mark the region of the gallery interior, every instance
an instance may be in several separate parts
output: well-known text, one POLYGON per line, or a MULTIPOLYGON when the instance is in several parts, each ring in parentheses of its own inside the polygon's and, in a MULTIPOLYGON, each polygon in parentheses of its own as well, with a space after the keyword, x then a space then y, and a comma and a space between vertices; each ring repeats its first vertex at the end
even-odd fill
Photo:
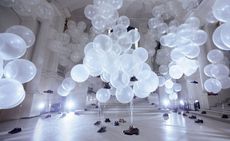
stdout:
POLYGON ((0 135, 0 141, 93 141, 97 140, 104 141, 151 141, 230 141, 230 79, 229 75, 230 55, 230 0, 0 0, 0 135))

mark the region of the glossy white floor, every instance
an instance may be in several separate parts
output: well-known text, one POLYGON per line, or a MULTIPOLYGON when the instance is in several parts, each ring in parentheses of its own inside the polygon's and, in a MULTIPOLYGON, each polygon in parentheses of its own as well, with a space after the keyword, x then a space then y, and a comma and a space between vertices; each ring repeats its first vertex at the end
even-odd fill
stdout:
POLYGON ((140 135, 127 136, 122 133, 123 129, 128 129, 129 125, 129 117, 119 117, 119 115, 105 115, 113 121, 117 120, 120 118, 125 118, 128 122, 116 127, 112 123, 104 123, 105 126, 107 126, 107 132, 103 133, 99 133, 95 132, 100 128, 92 124, 98 120, 98 116, 90 114, 91 115, 81 115, 77 116, 72 113, 63 118, 59 118, 61 115, 55 115, 50 118, 46 119, 39 118, 23 120, 19 121, 20 122, 15 121, 0 123, 0 141, 130 141, 196 141, 230 141, 230 124, 225 123, 204 118, 201 118, 204 120, 204 124, 197 124, 192 120, 187 117, 173 113, 170 113, 170 117, 167 121, 162 118, 162 113, 149 114, 137 115, 134 118, 134 125, 140 129, 140 135), (17 125, 23 129, 23 131, 17 134, 10 135, 6 132, 12 129, 17 125))

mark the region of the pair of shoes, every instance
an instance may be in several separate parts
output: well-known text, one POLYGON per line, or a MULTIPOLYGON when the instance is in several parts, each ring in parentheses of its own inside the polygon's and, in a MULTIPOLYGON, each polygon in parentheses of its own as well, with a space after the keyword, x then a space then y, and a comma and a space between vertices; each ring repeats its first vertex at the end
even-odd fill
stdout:
POLYGON ((203 123, 203 121, 204 120, 198 119, 194 122, 197 123, 203 123))
POLYGON ((192 115, 193 116, 189 116, 190 119, 196 119, 196 116, 192 115))
POLYGON ((111 122, 109 118, 106 118, 105 120, 106 124, 107 122, 111 122))
POLYGON ((119 122, 117 121, 115 121, 114 124, 114 126, 119 126, 119 122))
POLYGON ((183 116, 187 116, 187 114, 185 113, 183 113, 183 116))
POLYGON ((97 126, 101 124, 101 121, 97 121, 93 124, 97 126))
POLYGON ((104 126, 102 127, 96 132, 101 133, 107 132, 106 131, 106 127, 104 126))
POLYGON ((7 133, 11 134, 15 134, 21 132, 23 130, 20 128, 15 128, 7 133))
POLYGON ((119 119, 119 122, 121 123, 125 123, 127 122, 123 119, 119 119))
POLYGON ((134 126, 130 126, 128 130, 124 130, 123 133, 126 135, 135 135, 133 134, 138 135, 139 135, 139 129, 137 128, 132 127, 134 126))

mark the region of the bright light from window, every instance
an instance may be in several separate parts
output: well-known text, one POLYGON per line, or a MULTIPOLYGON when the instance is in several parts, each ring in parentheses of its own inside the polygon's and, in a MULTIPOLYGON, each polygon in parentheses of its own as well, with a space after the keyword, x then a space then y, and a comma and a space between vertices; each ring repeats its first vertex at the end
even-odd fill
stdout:
POLYGON ((170 101, 165 99, 164 101, 163 99, 163 106, 168 107, 170 103, 170 101))
POLYGON ((45 108, 45 104, 46 103, 42 102, 38 104, 38 109, 42 110, 43 109, 45 108))
POLYGON ((70 101, 67 101, 65 107, 67 108, 65 109, 72 110, 73 109, 75 105, 73 101, 72 100, 68 100, 70 101))
POLYGON ((184 105, 184 101, 182 100, 180 100, 180 104, 183 106, 184 105))
POLYGON ((197 100, 195 100, 195 103, 200 102, 197 100))

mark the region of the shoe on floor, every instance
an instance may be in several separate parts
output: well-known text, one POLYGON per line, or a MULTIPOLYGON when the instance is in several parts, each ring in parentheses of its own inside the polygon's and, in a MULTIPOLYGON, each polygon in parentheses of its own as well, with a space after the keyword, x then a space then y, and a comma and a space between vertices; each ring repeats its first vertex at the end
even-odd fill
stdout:
POLYGON ((45 119, 50 118, 51 118, 51 115, 49 114, 44 117, 45 119))
POLYGON ((194 122, 197 123, 203 123, 203 121, 204 120, 198 119, 194 122))
POLYGON ((119 122, 121 123, 125 123, 127 122, 123 119, 119 119, 119 122))
POLYGON ((101 133, 107 132, 106 131, 106 127, 104 126, 102 127, 96 132, 101 133))
POLYGON ((105 122, 111 122, 109 118, 107 118, 106 117, 105 122))
POLYGON ((134 126, 130 126, 128 130, 124 130, 123 133, 126 135, 135 135, 133 134, 138 135, 139 135, 139 129, 137 128, 132 127, 134 126))
POLYGON ((183 116, 187 116, 187 114, 185 113, 183 113, 183 116))
POLYGON ((115 121, 114 124, 114 126, 119 126, 119 122, 117 121, 115 121))
POLYGON ((101 121, 97 121, 93 124, 97 126, 101 124, 101 121))
POLYGON ((11 134, 15 134, 21 132, 23 130, 20 128, 15 128, 7 133, 11 134))
POLYGON ((189 116, 190 119, 196 119, 196 116, 192 115, 193 116, 189 116))
POLYGON ((178 112, 179 115, 181 115, 181 112, 178 112))

